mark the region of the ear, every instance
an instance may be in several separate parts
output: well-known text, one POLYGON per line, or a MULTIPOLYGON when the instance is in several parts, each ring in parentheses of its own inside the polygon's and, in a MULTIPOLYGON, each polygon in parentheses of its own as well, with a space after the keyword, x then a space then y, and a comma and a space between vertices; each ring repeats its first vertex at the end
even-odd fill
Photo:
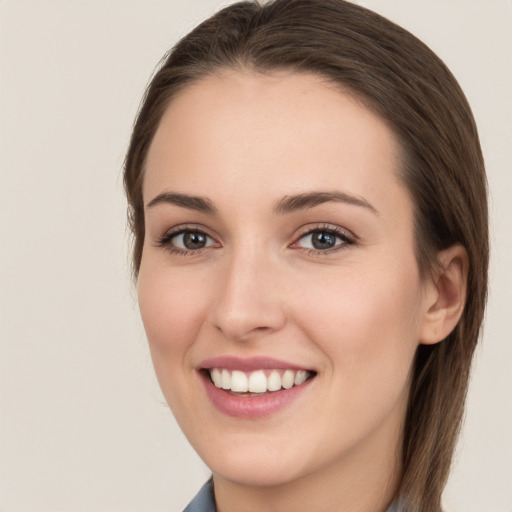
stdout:
POLYGON ((466 298, 468 267, 468 256, 464 247, 458 244, 438 253, 439 266, 434 270, 434 276, 427 281, 425 293, 425 310, 422 320, 419 340, 421 344, 434 344, 443 340, 450 334, 457 324, 462 314, 466 298))

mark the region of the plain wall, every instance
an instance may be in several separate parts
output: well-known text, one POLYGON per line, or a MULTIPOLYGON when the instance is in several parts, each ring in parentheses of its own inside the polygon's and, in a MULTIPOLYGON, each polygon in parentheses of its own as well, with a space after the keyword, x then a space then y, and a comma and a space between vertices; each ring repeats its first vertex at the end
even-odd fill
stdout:
MULTIPOLYGON (((167 48, 224 2, 216 0, 68 0, 0 0, 0 512, 93 512, 181 511, 209 474, 177 428, 157 386, 137 308, 135 289, 130 280, 121 168, 131 126, 147 80, 167 48)), ((493 248, 490 296, 484 338, 478 352, 468 403, 467 418, 444 501, 448 512, 512 512, 512 345, 510 341, 512 309, 512 200, 512 108, 511 93, 512 3, 508 0, 369 0, 362 3, 410 29, 436 51, 451 68, 467 94, 479 126, 490 180, 493 248)))

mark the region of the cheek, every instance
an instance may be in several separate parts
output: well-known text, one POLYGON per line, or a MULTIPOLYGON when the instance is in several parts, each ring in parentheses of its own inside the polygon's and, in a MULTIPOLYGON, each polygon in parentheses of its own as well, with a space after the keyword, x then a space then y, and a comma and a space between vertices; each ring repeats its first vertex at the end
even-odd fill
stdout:
POLYGON ((202 311, 202 303, 204 299, 201 288, 197 286, 192 286, 189 280, 178 272, 174 272, 170 269, 154 269, 149 266, 142 265, 139 275, 138 284, 138 290, 139 306, 149 343, 156 349, 162 351, 173 350, 180 351, 197 328, 202 311))
POLYGON ((166 394, 168 390, 177 389, 184 384, 187 373, 195 371, 189 359, 190 349, 204 321, 204 289, 200 286, 192 286, 189 280, 181 274, 170 269, 153 268, 143 264, 139 273, 138 290, 139 306, 156 374, 168 401, 172 398, 166 394))
POLYGON ((344 389, 349 389, 357 396, 356 390, 361 389, 360 397, 369 392, 369 387, 379 390, 388 386, 395 387, 395 393, 406 384, 418 342, 421 305, 421 287, 415 264, 393 269, 393 265, 387 265, 387 273, 369 272, 349 272, 327 285, 320 286, 317 279, 309 282, 303 289, 302 297, 307 296, 307 300, 296 306, 298 324, 328 357, 331 374, 344 389))

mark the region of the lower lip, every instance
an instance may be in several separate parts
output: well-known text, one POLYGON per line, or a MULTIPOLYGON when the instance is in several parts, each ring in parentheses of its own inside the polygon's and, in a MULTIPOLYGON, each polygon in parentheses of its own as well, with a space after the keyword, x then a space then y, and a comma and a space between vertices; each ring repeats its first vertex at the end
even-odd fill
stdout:
POLYGON ((235 395, 230 392, 216 387, 204 373, 200 372, 201 377, 208 397, 213 404, 220 412, 233 417, 254 419, 268 416, 281 410, 294 401, 308 388, 313 379, 309 379, 299 386, 294 386, 289 389, 283 389, 279 391, 270 392, 256 396, 251 396, 235 395))

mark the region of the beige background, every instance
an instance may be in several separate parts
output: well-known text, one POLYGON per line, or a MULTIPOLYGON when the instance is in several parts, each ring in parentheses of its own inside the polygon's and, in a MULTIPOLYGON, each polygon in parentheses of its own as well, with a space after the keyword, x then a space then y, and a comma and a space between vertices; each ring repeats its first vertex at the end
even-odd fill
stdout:
MULTIPOLYGON (((225 2, 217 0, 48 0, 0 0, 0 512, 90 512, 180 511, 209 474, 186 442, 165 406, 154 377, 128 271, 127 243, 120 169, 131 126, 143 89, 158 60, 176 39, 225 2)), ((465 425, 455 465, 444 499, 450 512, 512 512, 512 346, 511 339, 512 269, 511 173, 512 165, 512 65, 512 2, 508 0, 368 0, 362 3, 402 24, 428 43, 450 66, 466 91, 479 125, 489 173, 493 227, 492 286, 483 345, 479 348, 465 425)))

